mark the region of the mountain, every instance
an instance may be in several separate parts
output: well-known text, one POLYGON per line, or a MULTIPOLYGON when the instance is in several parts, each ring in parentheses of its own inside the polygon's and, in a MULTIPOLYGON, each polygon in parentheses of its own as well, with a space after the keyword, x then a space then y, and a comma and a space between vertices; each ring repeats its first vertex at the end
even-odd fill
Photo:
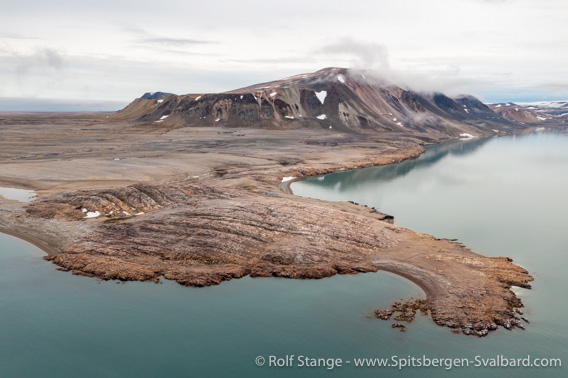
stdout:
POLYGON ((461 96, 453 99, 441 93, 419 93, 398 86, 368 72, 342 68, 326 68, 313 73, 303 74, 217 94, 202 94, 172 95, 158 99, 139 98, 118 113, 117 117, 131 118, 150 123, 179 124, 187 126, 216 126, 246 128, 289 129, 297 128, 330 129, 344 132, 359 133, 387 132, 411 134, 428 138, 490 135, 500 131, 509 131, 517 125, 502 117, 473 96, 461 96))
POLYGON ((568 123, 568 101, 539 101, 541 102, 521 103, 497 103, 489 105, 492 110, 504 118, 515 122, 527 124, 536 123, 553 123, 557 124, 562 123, 568 123))
POLYGON ((143 99, 156 100, 171 96, 176 94, 164 92, 146 92, 141 98, 143 99))

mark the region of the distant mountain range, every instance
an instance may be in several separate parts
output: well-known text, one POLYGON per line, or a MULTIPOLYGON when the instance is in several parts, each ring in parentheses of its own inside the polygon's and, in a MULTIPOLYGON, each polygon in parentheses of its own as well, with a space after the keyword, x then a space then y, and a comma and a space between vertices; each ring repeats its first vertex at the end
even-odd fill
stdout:
POLYGON ((363 134, 379 132, 412 134, 427 139, 494 135, 522 127, 521 122, 540 118, 534 110, 535 116, 527 114, 525 121, 521 121, 503 110, 515 105, 495 104, 489 107, 473 96, 462 96, 451 98, 441 93, 421 93, 400 87, 369 72, 342 68, 326 68, 313 73, 303 74, 222 93, 175 95, 161 92, 147 93, 117 113, 116 117, 131 118, 150 123, 179 124, 187 126, 216 126, 246 128, 286 129, 303 128, 326 129, 363 134))
POLYGON ((490 104, 489 106, 494 112, 507 119, 515 122, 527 124, 536 123, 568 123, 568 101, 540 101, 542 102, 524 103, 514 103, 510 102, 506 103, 500 103, 490 104))

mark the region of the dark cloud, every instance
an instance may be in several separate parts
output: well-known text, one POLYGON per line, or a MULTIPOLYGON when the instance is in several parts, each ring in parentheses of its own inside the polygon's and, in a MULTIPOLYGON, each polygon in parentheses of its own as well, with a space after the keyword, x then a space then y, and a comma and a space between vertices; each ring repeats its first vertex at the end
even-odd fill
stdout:
POLYGON ((38 70, 57 73, 59 75, 67 66, 65 58, 63 54, 56 50, 47 48, 39 49, 34 53, 27 55, 20 55, 15 57, 17 61, 17 67, 16 69, 19 76, 23 76, 33 71, 38 70))
POLYGON ((133 41, 137 45, 156 47, 182 47, 202 45, 215 44, 219 42, 209 40, 190 38, 171 37, 157 34, 136 25, 128 24, 120 24, 121 31, 137 36, 133 41))
POLYGON ((564 92, 568 91, 568 82, 547 82, 543 83, 537 84, 531 87, 531 88, 544 90, 556 92, 564 92))

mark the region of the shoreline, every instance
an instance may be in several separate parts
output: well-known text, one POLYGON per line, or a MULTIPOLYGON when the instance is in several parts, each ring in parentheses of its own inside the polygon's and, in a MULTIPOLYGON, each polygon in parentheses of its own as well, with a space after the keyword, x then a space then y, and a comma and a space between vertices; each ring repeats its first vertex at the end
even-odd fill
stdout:
MULTIPOLYGON (((307 168, 302 171, 308 171, 308 174, 301 174, 300 177, 295 177, 279 184, 279 188, 286 194, 296 196, 291 188, 291 184, 298 181, 312 177, 324 175, 341 172, 345 172, 369 168, 385 167, 394 164, 398 164, 408 160, 417 159, 426 151, 424 147, 422 147, 414 151, 410 151, 408 155, 392 157, 381 156, 379 155, 372 159, 365 161, 354 162, 349 164, 347 163, 325 169, 307 168)), ((450 139, 439 142, 442 143, 449 141, 450 139)))
POLYGON ((1 233, 20 239, 33 245, 40 249, 46 256, 54 255, 60 253, 58 248, 50 243, 37 237, 34 237, 28 234, 10 229, 0 226, 0 233, 1 233))

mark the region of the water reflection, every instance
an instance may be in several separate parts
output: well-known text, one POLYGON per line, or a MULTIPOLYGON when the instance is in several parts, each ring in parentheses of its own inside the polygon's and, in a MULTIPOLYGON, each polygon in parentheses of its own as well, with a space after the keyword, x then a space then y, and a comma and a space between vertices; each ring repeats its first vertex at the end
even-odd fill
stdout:
MULTIPOLYGON (((427 147, 427 151, 418 158, 406 161, 399 164, 395 164, 382 167, 375 167, 343 172, 338 172, 322 176, 311 177, 301 181, 302 185, 314 186, 328 188, 341 192, 352 183, 362 184, 370 182, 380 183, 381 182, 387 182, 404 176, 414 170, 420 170, 428 168, 439 162, 443 159, 449 156, 463 156, 471 154, 493 138, 485 138, 468 141, 453 140, 440 144, 427 147)), ((290 187, 294 190, 295 183, 290 187)))

